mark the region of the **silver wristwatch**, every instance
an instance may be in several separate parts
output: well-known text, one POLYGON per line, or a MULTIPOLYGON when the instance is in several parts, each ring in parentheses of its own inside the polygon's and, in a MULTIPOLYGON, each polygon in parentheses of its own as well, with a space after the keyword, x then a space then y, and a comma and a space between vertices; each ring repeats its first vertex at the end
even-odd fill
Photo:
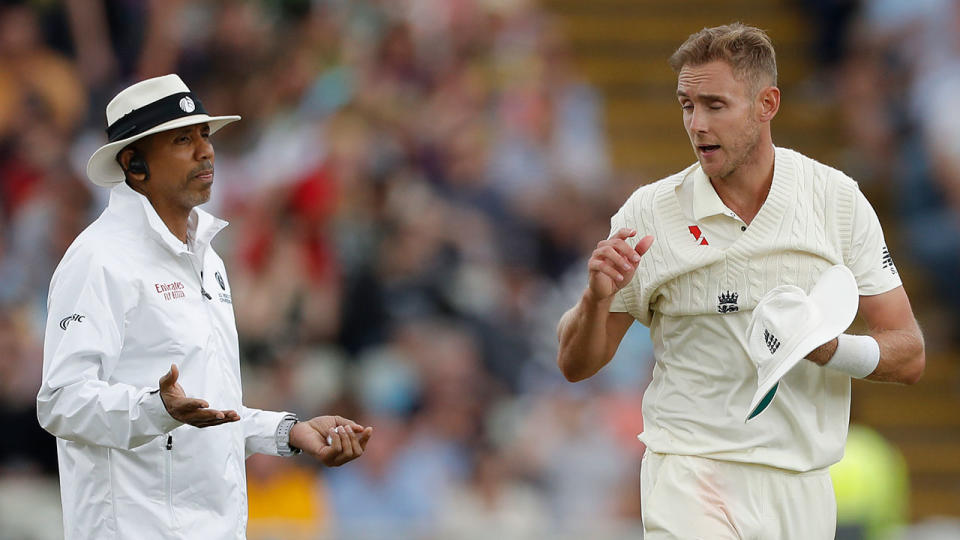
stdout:
POLYGON ((280 422, 277 428, 275 438, 279 455, 285 457, 296 455, 302 453, 301 449, 291 446, 289 441, 291 429, 298 421, 297 415, 287 414, 280 422))

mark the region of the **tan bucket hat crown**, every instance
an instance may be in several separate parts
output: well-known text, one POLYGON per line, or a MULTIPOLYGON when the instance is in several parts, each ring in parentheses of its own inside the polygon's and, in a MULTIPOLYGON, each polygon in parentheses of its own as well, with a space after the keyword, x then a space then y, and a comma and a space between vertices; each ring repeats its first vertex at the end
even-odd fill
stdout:
POLYGON ((94 152, 87 164, 87 175, 93 183, 105 187, 111 187, 124 181, 124 172, 116 160, 117 154, 130 143, 155 133, 196 124, 208 123, 212 134, 229 123, 240 120, 241 116, 209 116, 200 101, 175 73, 142 81, 125 89, 110 101, 106 108, 108 143, 94 152))

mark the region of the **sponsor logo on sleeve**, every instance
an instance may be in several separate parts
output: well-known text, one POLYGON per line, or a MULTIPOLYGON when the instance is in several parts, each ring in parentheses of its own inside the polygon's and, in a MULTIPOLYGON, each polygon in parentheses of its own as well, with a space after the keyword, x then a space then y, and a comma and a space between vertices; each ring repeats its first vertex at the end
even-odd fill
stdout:
POLYGON ((82 323, 86 316, 78 314, 73 314, 62 319, 59 324, 60 328, 65 331, 70 323, 73 322, 82 323))
POLYGON ((883 269, 889 269, 892 274, 897 274, 897 270, 894 264, 892 257, 889 252, 887 246, 883 246, 881 260, 883 269))

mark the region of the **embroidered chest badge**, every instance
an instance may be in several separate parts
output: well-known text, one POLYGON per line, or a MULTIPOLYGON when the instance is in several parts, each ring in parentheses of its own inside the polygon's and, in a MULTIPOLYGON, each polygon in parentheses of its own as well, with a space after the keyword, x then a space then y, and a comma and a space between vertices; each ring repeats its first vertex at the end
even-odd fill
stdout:
MULTIPOLYGON (((225 279, 219 271, 216 271, 214 274, 218 284, 223 291, 226 291, 226 286, 225 279)), ((221 292, 222 293, 217 293, 219 300, 224 303, 231 304, 232 306, 232 298, 231 294, 225 292, 221 292)))
POLYGON ((718 313, 725 314, 739 311, 738 300, 739 296, 737 292, 726 291, 718 296, 718 313))
POLYGON ((697 241, 697 245, 709 245, 707 240, 700 229, 698 225, 692 225, 687 228, 693 236, 696 241, 697 241))

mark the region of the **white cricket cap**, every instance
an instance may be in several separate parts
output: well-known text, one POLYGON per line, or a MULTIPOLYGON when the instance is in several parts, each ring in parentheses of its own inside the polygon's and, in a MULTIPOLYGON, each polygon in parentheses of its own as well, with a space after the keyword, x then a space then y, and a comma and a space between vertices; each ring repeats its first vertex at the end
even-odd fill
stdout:
POLYGON ((780 380, 784 376, 813 350, 843 333, 853 321, 858 309, 859 297, 857 283, 851 271, 844 265, 836 265, 823 272, 807 296, 799 287, 789 285, 779 286, 770 291, 762 298, 753 312, 747 332, 748 350, 757 370, 758 387, 749 407, 746 420, 753 418, 767 407, 773 399, 780 380))

